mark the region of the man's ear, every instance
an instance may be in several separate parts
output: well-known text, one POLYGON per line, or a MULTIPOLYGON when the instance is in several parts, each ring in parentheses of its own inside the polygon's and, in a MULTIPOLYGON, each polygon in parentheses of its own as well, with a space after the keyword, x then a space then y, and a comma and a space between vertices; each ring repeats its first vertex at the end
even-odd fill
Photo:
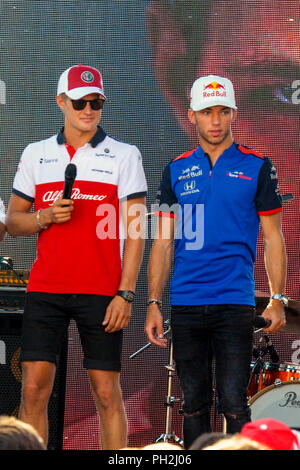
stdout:
POLYGON ((57 104, 62 111, 64 111, 64 101, 62 96, 60 95, 59 94, 56 98, 56 100, 57 104))
POLYGON ((152 52, 154 71, 158 84, 166 100, 170 106, 178 121, 181 128, 189 134, 191 133, 190 124, 187 118, 187 110, 189 106, 189 84, 193 81, 193 77, 186 62, 188 59, 187 44, 178 24, 172 14, 171 8, 166 4, 156 1, 152 1, 148 7, 146 21, 147 32, 152 52), (187 84, 186 76, 189 76, 187 84))
POLYGON ((194 111, 190 108, 189 110, 188 108, 188 118, 190 123, 194 125, 196 125, 196 122, 195 115, 194 111))

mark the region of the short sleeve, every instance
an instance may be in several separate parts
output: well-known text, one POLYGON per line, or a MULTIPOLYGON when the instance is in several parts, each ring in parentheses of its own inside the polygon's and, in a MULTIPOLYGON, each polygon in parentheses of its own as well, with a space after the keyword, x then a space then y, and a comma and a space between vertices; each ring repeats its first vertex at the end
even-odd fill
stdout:
POLYGON ((35 181, 32 166, 32 162, 35 160, 32 158, 31 145, 28 145, 23 152, 20 160, 14 180, 13 185, 12 193, 17 195, 30 202, 34 202, 35 196, 35 181))
POLYGON ((0 222, 3 224, 5 224, 5 206, 3 201, 0 197, 0 222))
POLYGON ((276 170, 269 158, 265 158, 265 160, 260 170, 258 181, 257 191, 256 195, 255 200, 257 211, 259 215, 270 215, 274 213, 282 211, 282 199, 280 193, 276 170))
POLYGON ((141 154, 136 146, 131 146, 131 152, 123 160, 120 167, 120 172, 118 186, 118 194, 119 200, 123 200, 146 196, 147 192, 147 184, 143 167, 141 154))
POLYGON ((158 190, 157 195, 156 201, 158 206, 155 214, 161 216, 168 215, 173 216, 177 213, 175 206, 178 202, 177 198, 172 188, 170 164, 165 167, 162 177, 160 185, 158 190))

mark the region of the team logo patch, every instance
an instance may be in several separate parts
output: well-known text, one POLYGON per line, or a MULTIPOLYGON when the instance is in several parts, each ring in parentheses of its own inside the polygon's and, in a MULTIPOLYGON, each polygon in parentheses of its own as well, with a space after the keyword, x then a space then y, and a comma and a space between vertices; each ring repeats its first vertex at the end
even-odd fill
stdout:
POLYGON ((246 179, 247 180, 252 180, 252 177, 244 175, 243 172, 237 171, 229 171, 229 173, 227 173, 227 176, 234 178, 246 179))
POLYGON ((190 168, 187 168, 182 170, 182 173, 178 178, 179 181, 197 177, 200 176, 202 176, 203 172, 202 171, 198 165, 194 165, 190 168))
POLYGON ((90 71, 86 71, 82 73, 81 76, 82 81, 87 82, 85 83, 90 83, 94 81, 94 76, 90 71))
POLYGON ((203 98, 215 97, 226 97, 226 91, 225 87, 221 84, 215 81, 212 82, 204 87, 203 96, 203 98))
POLYGON ((214 81, 203 88, 206 90, 207 89, 214 89, 214 90, 218 89, 222 88, 220 89, 225 89, 225 87, 221 84, 217 83, 219 82, 214 81))
POLYGON ((184 191, 180 193, 181 196, 185 196, 189 194, 199 193, 199 189, 196 188, 196 180, 188 180, 190 181, 185 181, 183 187, 184 191))

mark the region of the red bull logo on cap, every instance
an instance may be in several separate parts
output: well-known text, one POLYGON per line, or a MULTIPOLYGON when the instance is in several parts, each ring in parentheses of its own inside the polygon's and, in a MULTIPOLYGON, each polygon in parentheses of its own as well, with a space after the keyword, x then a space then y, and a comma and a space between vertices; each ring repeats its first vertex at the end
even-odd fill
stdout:
POLYGON ((212 82, 204 87, 203 96, 203 98, 207 98, 215 96, 218 97, 226 97, 226 91, 225 87, 221 84, 215 81, 212 82), (223 89, 225 91, 220 91, 223 89), (209 90, 210 91, 205 91, 205 90, 209 90))

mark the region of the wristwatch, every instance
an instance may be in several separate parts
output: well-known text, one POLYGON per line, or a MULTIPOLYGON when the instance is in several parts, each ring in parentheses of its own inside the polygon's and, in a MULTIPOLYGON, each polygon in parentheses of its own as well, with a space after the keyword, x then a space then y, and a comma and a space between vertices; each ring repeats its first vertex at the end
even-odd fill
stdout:
POLYGON ((283 305, 287 307, 289 302, 289 297, 287 295, 283 294, 275 294, 271 296, 271 299, 279 300, 283 305))
POLYGON ((116 295, 120 296, 127 302, 132 303, 134 299, 135 293, 133 291, 127 290, 118 290, 116 294, 116 295))

